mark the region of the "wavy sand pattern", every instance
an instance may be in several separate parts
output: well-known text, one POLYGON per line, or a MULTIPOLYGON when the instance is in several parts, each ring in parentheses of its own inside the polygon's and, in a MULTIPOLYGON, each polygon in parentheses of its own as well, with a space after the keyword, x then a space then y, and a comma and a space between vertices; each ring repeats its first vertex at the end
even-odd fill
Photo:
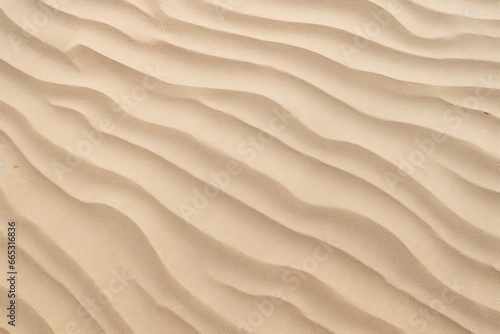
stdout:
MULTIPOLYGON (((19 274, 16 327, 8 325, 4 311, 0 312, 0 332, 29 334, 118 333, 206 333, 211 334, 260 333, 279 334, 500 333, 500 2, 493 0, 308 0, 2 0, 0 18, 0 161, 1 275, 6 272, 7 221, 17 221, 19 274)), ((7 281, 1 276, 0 299, 2 311, 7 306, 7 281)))

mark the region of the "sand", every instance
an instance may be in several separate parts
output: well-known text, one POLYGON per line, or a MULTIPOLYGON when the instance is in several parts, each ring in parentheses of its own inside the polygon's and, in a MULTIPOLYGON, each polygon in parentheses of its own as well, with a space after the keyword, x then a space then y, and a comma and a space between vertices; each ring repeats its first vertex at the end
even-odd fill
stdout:
POLYGON ((126 333, 281 334, 500 333, 500 8, 499 1, 347 0, 1 0, 0 9, 0 332, 25 334, 126 333), (8 242, 15 243, 15 268, 9 268, 8 242))

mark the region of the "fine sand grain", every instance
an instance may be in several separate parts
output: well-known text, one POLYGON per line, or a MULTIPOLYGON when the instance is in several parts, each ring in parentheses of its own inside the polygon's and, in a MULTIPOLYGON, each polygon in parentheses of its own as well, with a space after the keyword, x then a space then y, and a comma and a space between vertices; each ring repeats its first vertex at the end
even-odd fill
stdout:
POLYGON ((489 0, 0 0, 0 333, 27 334, 190 334, 322 334, 461 333, 500 334, 500 2, 489 0), (10 288, 7 260, 8 222, 16 222, 15 328, 9 322, 10 288))

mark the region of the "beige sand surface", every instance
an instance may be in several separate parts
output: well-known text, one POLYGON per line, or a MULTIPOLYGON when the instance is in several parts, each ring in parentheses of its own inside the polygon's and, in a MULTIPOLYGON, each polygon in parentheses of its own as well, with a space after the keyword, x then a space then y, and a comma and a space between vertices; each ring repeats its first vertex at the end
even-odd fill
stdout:
POLYGON ((500 334, 500 2, 491 0, 0 0, 0 333, 29 334, 127 334, 234 334, 238 333, 301 334, 479 333, 500 334), (16 222, 16 327, 8 324, 9 289, 7 255, 8 222, 16 222))

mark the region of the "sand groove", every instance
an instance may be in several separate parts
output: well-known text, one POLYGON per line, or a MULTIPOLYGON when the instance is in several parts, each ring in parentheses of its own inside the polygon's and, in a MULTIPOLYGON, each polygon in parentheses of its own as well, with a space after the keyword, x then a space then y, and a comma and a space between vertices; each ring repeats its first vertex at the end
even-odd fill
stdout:
MULTIPOLYGON (((54 1, 23 0, 0 2, 0 224, 13 220, 19 224, 18 256, 22 283, 17 301, 18 326, 13 328, 1 320, 0 333, 209 333, 218 334, 255 333, 283 334, 500 333, 500 6, 494 1, 455 0, 432 3, 415 0, 150 0, 120 0, 54 1)), ((0 225, 0 246, 7 242, 4 225, 0 225)), ((3 278, 0 293, 4 297, 8 289, 3 278)), ((1 249, 0 273, 6 263, 1 249)))

